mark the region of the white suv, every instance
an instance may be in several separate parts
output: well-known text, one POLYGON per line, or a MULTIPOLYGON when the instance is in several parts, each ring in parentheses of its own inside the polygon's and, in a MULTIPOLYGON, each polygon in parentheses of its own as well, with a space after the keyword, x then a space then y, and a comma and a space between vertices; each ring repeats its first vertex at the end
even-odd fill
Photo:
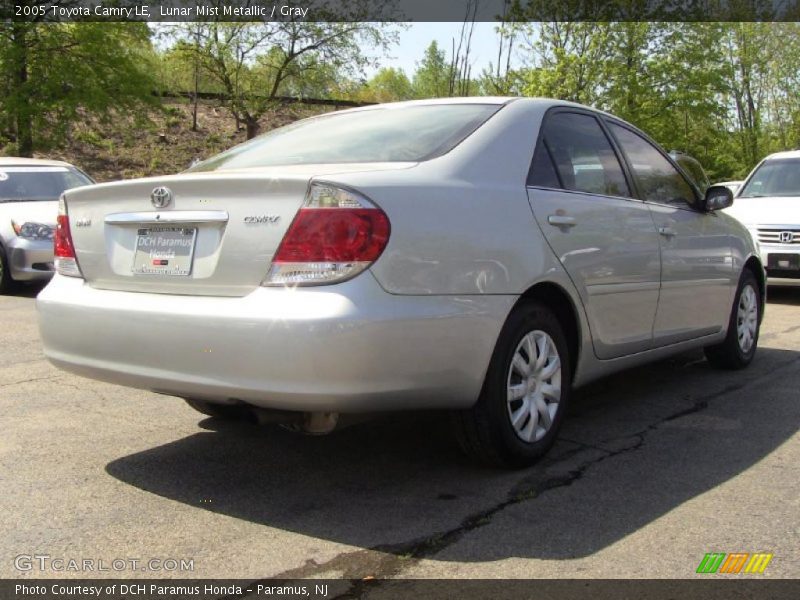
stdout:
POLYGON ((754 238, 759 242, 762 261, 766 268, 769 276, 784 278, 800 278, 800 150, 773 154, 767 157, 752 171, 739 191, 735 204, 726 211, 747 226, 754 238))

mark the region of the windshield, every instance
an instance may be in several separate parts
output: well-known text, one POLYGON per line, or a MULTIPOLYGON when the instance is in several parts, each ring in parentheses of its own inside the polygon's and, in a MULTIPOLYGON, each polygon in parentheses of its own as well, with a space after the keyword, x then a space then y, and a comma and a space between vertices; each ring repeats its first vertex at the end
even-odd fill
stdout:
POLYGON ((741 198, 771 196, 800 196, 800 158, 789 158, 768 160, 762 163, 747 183, 739 196, 741 198))
POLYGON ((0 203, 34 201, 48 201, 57 200, 65 190, 93 183, 89 178, 75 169, 58 166, 39 167, 35 166, 0 166, 0 203))
POLYGON ((188 172, 282 165, 336 163, 382 162, 414 162, 426 160, 446 153, 468 136, 499 109, 499 105, 473 104, 442 104, 375 109, 331 114, 305 120, 274 130, 192 167, 188 172))

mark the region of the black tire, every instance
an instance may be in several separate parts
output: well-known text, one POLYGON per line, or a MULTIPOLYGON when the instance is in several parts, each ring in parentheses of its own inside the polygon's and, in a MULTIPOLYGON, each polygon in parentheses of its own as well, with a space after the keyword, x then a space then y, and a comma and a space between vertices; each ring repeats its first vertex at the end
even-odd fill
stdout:
POLYGON ((721 343, 704 349, 707 360, 713 366, 721 369, 736 370, 744 368, 751 363, 756 353, 763 311, 763 302, 758 283, 754 274, 749 269, 745 269, 740 278, 729 319, 728 330, 725 340, 721 343), (752 337, 752 344, 746 351, 741 345, 739 339, 739 306, 748 287, 755 293, 757 315, 755 321, 755 333, 752 337))
POLYGON ((14 282, 11 277, 4 248, 0 245, 0 294, 5 294, 13 290, 14 282))
POLYGON ((201 413, 212 417, 229 420, 248 420, 252 419, 252 413, 248 410, 246 406, 240 405, 219 404, 197 399, 188 398, 184 398, 185 402, 192 408, 201 413))
MULTIPOLYGON (((455 434, 463 451, 469 456, 483 463, 495 466, 519 468, 531 465, 549 450, 556 438, 566 411, 571 389, 571 373, 568 347, 562 326, 554 314, 544 305, 537 303, 525 303, 513 310, 500 334, 487 372, 479 399, 472 408, 452 413, 452 420, 455 434), (523 338, 534 331, 545 332, 554 343, 561 367, 560 376, 561 393, 550 426, 541 438, 533 441, 525 441, 517 433, 511 421, 511 411, 513 407, 507 400, 509 386, 513 376, 511 363, 523 338)), ((521 425, 529 424, 526 419, 521 425)))

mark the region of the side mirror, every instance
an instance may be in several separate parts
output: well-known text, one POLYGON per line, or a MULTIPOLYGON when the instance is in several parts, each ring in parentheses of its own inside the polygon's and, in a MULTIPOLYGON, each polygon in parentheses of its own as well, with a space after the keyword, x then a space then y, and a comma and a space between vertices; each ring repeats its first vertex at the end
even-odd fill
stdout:
POLYGON ((709 212, 723 209, 729 207, 733 204, 733 194, 728 187, 721 185, 712 185, 706 191, 705 196, 701 203, 702 210, 709 212))

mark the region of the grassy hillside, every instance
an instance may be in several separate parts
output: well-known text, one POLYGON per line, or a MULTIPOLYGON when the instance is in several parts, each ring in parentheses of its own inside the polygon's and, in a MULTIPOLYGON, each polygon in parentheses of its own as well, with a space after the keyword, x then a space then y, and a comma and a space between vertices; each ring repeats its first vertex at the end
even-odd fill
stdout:
MULTIPOLYGON (((245 140, 245 129, 235 132, 235 122, 228 111, 212 103, 201 103, 198 112, 198 131, 192 132, 192 106, 188 101, 174 100, 163 104, 161 110, 154 110, 146 115, 121 117, 107 123, 88 121, 75 127, 64 146, 45 153, 37 152, 35 157, 65 160, 82 168, 99 182, 174 173, 186 169, 195 158, 206 158, 245 140)), ((264 132, 302 118, 332 110, 329 106, 283 105, 265 115, 261 121, 261 131, 264 132)))

